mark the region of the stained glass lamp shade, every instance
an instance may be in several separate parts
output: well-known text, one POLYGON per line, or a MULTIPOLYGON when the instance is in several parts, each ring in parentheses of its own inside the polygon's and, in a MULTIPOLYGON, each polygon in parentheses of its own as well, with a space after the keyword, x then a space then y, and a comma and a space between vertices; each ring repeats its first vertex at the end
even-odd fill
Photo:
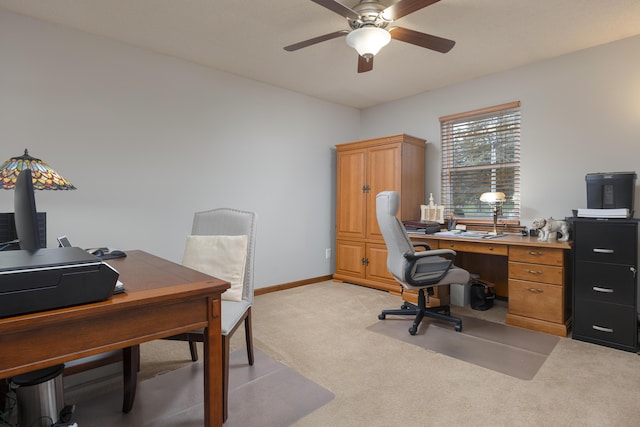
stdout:
POLYGON ((41 190, 74 190, 77 188, 67 180, 61 176, 45 162, 29 155, 25 148, 24 155, 8 159, 0 167, 0 188, 9 189, 13 189, 18 176, 21 171, 25 169, 31 169, 33 178, 33 183, 34 189, 41 190))

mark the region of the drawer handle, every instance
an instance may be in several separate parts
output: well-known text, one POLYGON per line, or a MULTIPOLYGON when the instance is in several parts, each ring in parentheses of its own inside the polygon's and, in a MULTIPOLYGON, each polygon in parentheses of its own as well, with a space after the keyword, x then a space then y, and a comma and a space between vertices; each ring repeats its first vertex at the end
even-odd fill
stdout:
POLYGON ((543 256, 544 254, 544 252, 536 251, 529 251, 528 254, 534 256, 543 256))
POLYGON ((607 328, 595 325, 592 325, 592 328, 595 330, 603 332, 612 333, 615 331, 611 328, 607 328))
POLYGON ((538 294, 543 293, 544 291, 540 289, 530 288, 526 288, 527 291, 538 294))
POLYGON ((527 269, 523 270, 527 273, 534 274, 534 275, 538 275, 545 274, 541 271, 538 271, 527 269))
POLYGON ((612 254, 614 253, 614 250, 612 249, 594 248, 593 251, 595 253, 612 254))
POLYGON ((605 293, 613 293, 614 291, 613 289, 609 288, 604 288, 595 286, 591 288, 593 289, 593 291, 605 293))

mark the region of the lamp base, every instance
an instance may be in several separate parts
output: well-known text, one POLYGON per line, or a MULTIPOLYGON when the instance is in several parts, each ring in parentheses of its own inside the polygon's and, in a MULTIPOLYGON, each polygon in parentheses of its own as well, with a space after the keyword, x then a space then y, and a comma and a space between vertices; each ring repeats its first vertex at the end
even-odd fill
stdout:
POLYGON ((498 238, 504 236, 505 236, 505 234, 499 233, 489 232, 488 234, 483 236, 484 239, 489 239, 498 238))

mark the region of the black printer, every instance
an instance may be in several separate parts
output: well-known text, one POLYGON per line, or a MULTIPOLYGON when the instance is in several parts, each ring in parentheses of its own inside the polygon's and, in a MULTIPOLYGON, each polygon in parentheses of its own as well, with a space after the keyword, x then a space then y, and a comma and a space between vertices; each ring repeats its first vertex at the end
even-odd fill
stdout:
POLYGON ((0 252, 0 317, 5 317, 106 300, 112 295, 119 276, 117 271, 97 257, 78 247, 67 247, 65 248, 44 248, 33 251, 21 250, 0 252))

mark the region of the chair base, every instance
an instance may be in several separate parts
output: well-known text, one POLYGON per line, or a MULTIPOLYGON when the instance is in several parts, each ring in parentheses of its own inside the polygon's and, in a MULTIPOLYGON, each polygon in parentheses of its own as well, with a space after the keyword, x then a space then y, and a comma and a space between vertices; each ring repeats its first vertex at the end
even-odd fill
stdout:
POLYGON ((450 315, 450 309, 449 305, 445 305, 433 307, 426 307, 426 298, 423 289, 420 288, 418 298, 418 306, 405 301, 400 309, 395 309, 383 310, 378 316, 379 320, 384 320, 387 315, 414 315, 416 316, 411 327, 408 330, 411 335, 415 335, 422 320, 426 317, 454 323, 455 331, 460 332, 462 331, 462 320, 450 315))

